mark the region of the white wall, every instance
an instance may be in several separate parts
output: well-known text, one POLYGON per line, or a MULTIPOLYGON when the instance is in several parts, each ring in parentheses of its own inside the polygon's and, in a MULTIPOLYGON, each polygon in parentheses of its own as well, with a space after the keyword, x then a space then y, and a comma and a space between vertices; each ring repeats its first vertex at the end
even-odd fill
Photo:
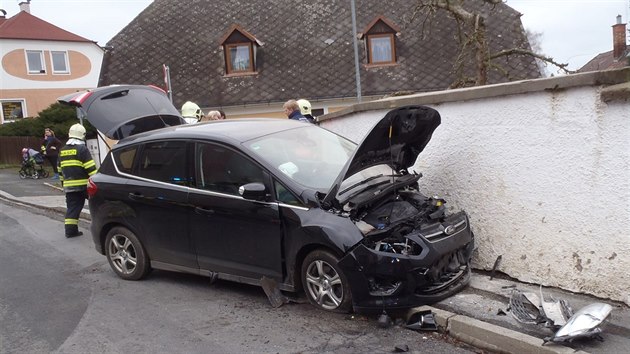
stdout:
POLYGON ((617 75, 605 75, 623 83, 626 96, 606 103, 601 100, 602 84, 596 73, 580 78, 578 85, 573 78, 554 78, 465 90, 456 90, 383 101, 324 118, 322 126, 359 141, 376 122, 392 107, 409 104, 425 104, 436 108, 442 116, 442 124, 435 132, 431 141, 414 166, 415 170, 425 175, 420 181, 424 194, 444 196, 451 209, 464 209, 469 213, 478 248, 473 261, 476 268, 491 269, 498 255, 503 255, 499 270, 523 281, 558 287, 624 302, 630 304, 630 143, 630 69, 624 69, 617 75))

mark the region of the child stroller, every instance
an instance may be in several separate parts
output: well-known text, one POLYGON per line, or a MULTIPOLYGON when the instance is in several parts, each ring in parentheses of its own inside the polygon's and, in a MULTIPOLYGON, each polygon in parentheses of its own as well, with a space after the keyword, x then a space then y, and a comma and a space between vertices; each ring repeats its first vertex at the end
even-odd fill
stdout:
POLYGON ((43 168, 44 156, 36 150, 28 148, 22 148, 22 161, 21 168, 18 173, 21 179, 30 178, 36 179, 41 178, 46 178, 49 176, 49 172, 43 168))

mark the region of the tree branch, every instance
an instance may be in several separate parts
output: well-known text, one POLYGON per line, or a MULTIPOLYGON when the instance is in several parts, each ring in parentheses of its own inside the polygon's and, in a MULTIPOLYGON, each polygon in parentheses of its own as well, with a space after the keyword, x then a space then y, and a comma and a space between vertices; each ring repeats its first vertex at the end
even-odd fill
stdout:
POLYGON ((488 60, 496 59, 502 57, 508 57, 512 55, 524 55, 533 57, 541 60, 544 62, 549 63, 557 67, 565 73, 567 74, 576 73, 567 69, 569 64, 560 63, 556 62, 553 58, 538 54, 529 50, 518 48, 513 48, 511 49, 503 50, 488 56, 488 60))

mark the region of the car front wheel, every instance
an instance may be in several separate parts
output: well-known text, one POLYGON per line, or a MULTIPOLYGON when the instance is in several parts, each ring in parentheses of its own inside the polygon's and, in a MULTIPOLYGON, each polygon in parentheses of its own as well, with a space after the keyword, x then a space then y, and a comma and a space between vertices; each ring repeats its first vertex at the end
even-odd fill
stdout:
POLYGON ((147 256, 138 238, 129 230, 123 227, 115 227, 108 232, 106 239, 106 256, 111 267, 119 277, 128 280, 138 280, 146 276, 149 270, 149 265, 147 256))
POLYGON ((337 312, 348 312, 351 307, 351 294, 346 277, 337 265, 339 259, 329 252, 324 250, 317 250, 310 253, 305 259, 302 265, 302 281, 306 295, 310 303, 322 309, 337 312))

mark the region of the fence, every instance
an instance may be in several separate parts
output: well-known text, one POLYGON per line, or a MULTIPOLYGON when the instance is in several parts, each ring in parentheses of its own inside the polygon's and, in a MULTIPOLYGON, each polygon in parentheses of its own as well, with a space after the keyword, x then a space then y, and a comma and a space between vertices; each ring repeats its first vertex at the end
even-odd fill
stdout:
POLYGON ((19 165, 21 162, 22 157, 21 152, 22 148, 29 147, 39 151, 41 146, 42 138, 36 137, 12 136, 0 136, 0 165, 8 164, 19 165))

